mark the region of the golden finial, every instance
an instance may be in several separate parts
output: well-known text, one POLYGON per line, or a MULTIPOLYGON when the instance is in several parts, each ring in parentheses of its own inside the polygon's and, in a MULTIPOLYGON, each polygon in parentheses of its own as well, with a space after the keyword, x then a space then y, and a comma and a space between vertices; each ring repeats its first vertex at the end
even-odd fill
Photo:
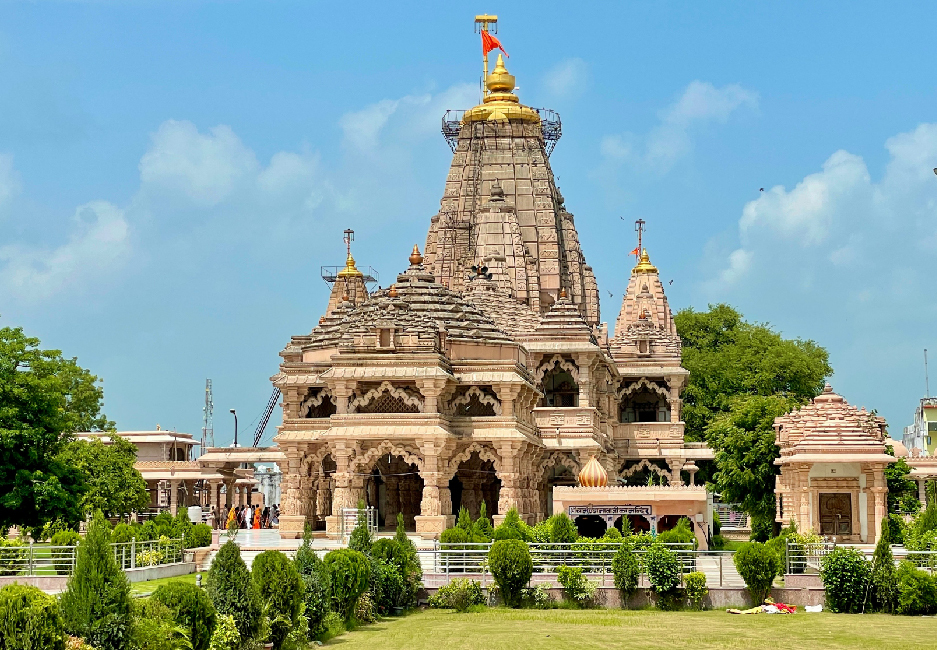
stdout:
POLYGON ((353 240, 354 242, 354 231, 350 229, 345 229, 343 239, 346 244, 347 257, 346 258, 346 266, 336 275, 340 278, 355 277, 363 277, 363 274, 356 268, 355 261, 350 251, 350 245, 353 240))
POLYGON ((487 77, 486 86, 491 93, 512 93, 514 89, 516 80, 514 76, 509 73, 504 65, 503 56, 499 54, 495 67, 491 74, 487 77))
POLYGON ((396 298, 398 297, 398 293, 395 287, 391 286, 389 290, 388 295, 390 298, 396 298))
POLYGON ((411 253, 409 257, 410 264, 413 266, 417 266, 422 264, 424 259, 420 252, 417 244, 415 244, 411 253))
POLYGON ((565 299, 567 298, 567 294, 565 288, 561 288, 559 295, 560 300, 561 299, 565 299))
POLYGON ((639 262, 633 269, 633 273, 658 273, 658 269, 650 263, 649 257, 646 248, 642 250, 639 262))

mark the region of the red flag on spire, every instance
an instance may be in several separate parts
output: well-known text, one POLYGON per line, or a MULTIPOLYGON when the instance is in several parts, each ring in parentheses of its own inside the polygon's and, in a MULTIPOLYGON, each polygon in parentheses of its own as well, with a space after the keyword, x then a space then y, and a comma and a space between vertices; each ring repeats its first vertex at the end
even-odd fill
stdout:
POLYGON ((637 257, 639 256, 640 252, 639 247, 636 247, 634 250, 629 253, 629 255, 634 255, 637 257))
POLYGON ((509 56, 497 38, 491 35, 488 31, 481 30, 483 55, 487 55, 492 49, 498 49, 502 51, 505 56, 509 56))

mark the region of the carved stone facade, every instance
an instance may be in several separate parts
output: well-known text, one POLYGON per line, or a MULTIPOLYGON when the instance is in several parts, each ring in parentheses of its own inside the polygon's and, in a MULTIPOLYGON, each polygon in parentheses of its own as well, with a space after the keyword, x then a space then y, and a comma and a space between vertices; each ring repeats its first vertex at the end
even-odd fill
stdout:
MULTIPOLYGON (((414 249, 408 269, 390 286, 363 298, 344 291, 339 301, 334 290, 328 311, 309 335, 294 336, 283 351, 280 371, 272 380, 282 393, 283 423, 274 441, 288 460, 284 471, 281 535, 300 536, 307 521, 337 535, 341 511, 362 501, 376 508, 380 525, 392 527, 399 512, 408 527, 427 537, 438 536, 463 505, 476 517, 483 502, 497 523, 512 506, 530 524, 552 513, 554 487, 575 485, 575 477, 592 456, 603 466, 613 486, 656 471, 662 489, 692 481, 695 460, 712 459, 712 452, 700 443, 684 443, 680 393, 688 371, 680 367, 680 343, 660 280, 646 253, 632 273, 613 341, 599 317, 598 287, 581 251, 574 222, 553 180, 538 113, 517 103, 512 80, 500 64, 489 79, 490 95, 463 117, 439 214, 432 218, 425 259, 414 249)), ((354 277, 354 263, 349 254, 348 277, 354 277)))

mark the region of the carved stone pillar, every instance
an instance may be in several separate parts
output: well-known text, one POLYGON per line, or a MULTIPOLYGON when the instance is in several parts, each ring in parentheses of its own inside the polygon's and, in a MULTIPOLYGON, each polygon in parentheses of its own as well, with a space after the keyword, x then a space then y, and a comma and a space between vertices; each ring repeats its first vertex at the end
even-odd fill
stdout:
POLYGON ((423 480, 423 489, 419 515, 415 517, 416 532, 424 538, 438 538, 442 531, 455 524, 451 511, 452 507, 448 483, 448 477, 441 471, 440 446, 433 441, 422 444, 421 449, 424 459, 420 475, 423 480))
POLYGON ((178 492, 179 480, 169 480, 170 492, 170 511, 173 517, 177 514, 178 506, 178 492))
POLYGON ((507 383, 495 384, 493 388, 496 393, 501 404, 502 413, 502 417, 514 417, 515 409, 515 401, 519 395, 522 389, 522 385, 507 383))
POLYGON ((355 387, 354 382, 349 383, 345 382, 339 382, 332 386, 331 387, 331 393, 336 399, 336 414, 342 415, 348 413, 348 399, 353 392, 355 387))
POLYGON ((302 467, 302 456, 300 451, 294 448, 286 450, 287 459, 285 475, 282 480, 282 499, 280 516, 279 533, 281 538, 294 539, 302 536, 306 519, 303 509, 301 477, 302 467))
POLYGON ((501 486, 498 504, 498 514, 492 517, 496 526, 504 520, 508 511, 512 508, 516 508, 523 521, 526 514, 523 510, 520 491, 521 485, 519 469, 520 443, 512 441, 501 443, 497 447, 501 460, 498 475, 501 481, 501 486))
POLYGON ((590 373, 592 355, 588 353, 581 353, 576 355, 576 362, 579 368, 579 376, 578 380, 579 394, 579 407, 588 407, 592 406, 591 399, 592 384, 591 371, 590 373))

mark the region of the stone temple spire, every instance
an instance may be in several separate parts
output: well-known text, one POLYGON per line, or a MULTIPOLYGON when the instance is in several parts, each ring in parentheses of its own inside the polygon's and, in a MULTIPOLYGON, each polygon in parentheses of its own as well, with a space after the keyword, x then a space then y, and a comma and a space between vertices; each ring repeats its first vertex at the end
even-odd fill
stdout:
POLYGON ((515 81, 500 55, 494 68, 485 81, 488 91, 481 104, 463 113, 449 111, 443 119, 443 130, 454 152, 438 214, 432 218, 425 249, 426 265, 440 283, 460 292, 471 277, 471 266, 487 266, 494 282, 516 300, 543 314, 557 301, 563 289, 591 327, 600 324, 599 294, 595 277, 580 248, 572 214, 567 211, 550 167, 549 154, 560 134, 560 118, 550 111, 523 106, 515 93, 515 81))

